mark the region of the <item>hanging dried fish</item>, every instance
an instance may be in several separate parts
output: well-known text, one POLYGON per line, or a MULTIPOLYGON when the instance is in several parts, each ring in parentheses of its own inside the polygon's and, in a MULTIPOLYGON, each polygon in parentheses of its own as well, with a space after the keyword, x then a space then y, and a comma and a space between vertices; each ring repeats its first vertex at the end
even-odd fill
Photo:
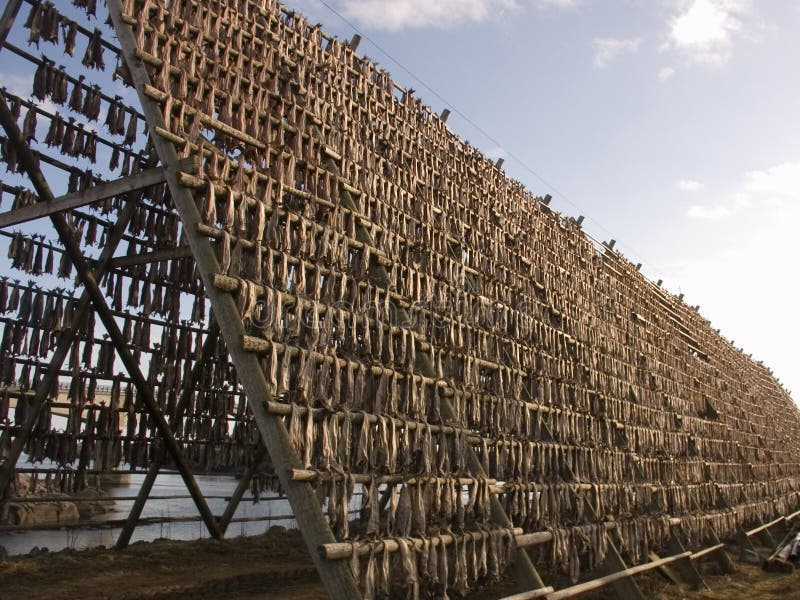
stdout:
POLYGON ((103 42, 100 30, 96 28, 89 39, 82 63, 85 67, 101 70, 105 70, 105 64, 103 60, 103 42))

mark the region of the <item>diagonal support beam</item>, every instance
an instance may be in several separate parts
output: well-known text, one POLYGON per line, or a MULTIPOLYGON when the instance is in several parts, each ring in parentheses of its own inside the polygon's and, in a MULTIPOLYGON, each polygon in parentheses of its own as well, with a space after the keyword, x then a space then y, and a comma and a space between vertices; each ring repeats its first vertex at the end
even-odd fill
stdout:
POLYGON ((229 501, 223 514, 219 520, 220 527, 225 533, 239 505, 244 494, 248 488, 251 480, 264 457, 265 451, 262 449, 254 458, 254 460, 244 471, 229 501))
MULTIPOLYGON (((164 450, 160 448, 156 458, 151 462, 146 475, 140 487, 125 523, 115 544, 116 549, 125 548, 129 543, 150 493, 163 463, 164 455, 164 450)), ((213 321, 204 341, 200 356, 193 366, 188 379, 184 383, 184 387, 176 407, 174 415, 170 420, 170 430, 174 432, 185 411, 196 383, 202 373, 203 366, 210 357, 214 349, 219 332, 219 328, 213 321)), ((224 527, 219 527, 224 534, 224 527)))
POLYGON ((15 20, 22 3, 22 0, 8 0, 8 1, 2 15, 0 17, 0 46, 5 43, 9 32, 14 23, 15 20))
MULTIPOLYGON (((311 485, 307 482, 298 482, 291 479, 288 468, 302 468, 301 459, 291 444, 287 430, 282 420, 267 413, 264 403, 272 398, 265 376, 257 357, 243 349, 244 326, 233 297, 228 293, 215 289, 212 276, 220 271, 219 263, 208 239, 201 237, 197 230, 200 215, 190 190, 182 186, 179 179, 178 158, 174 145, 158 134, 151 136, 156 150, 165 168, 169 187, 211 305, 252 411, 255 421, 293 511, 313 561, 329 596, 335 600, 355 600, 361 598, 358 586, 348 566, 341 561, 328 561, 318 551, 320 545, 336 541, 311 485)), ((107 0, 106 4, 127 66, 136 89, 150 132, 156 132, 158 128, 165 128, 164 120, 159 108, 145 93, 145 86, 150 84, 149 76, 142 61, 137 55, 134 35, 130 25, 123 20, 121 0, 107 0)))
MULTIPOLYGON (((630 577, 616 578, 609 581, 614 591, 615 596, 621 600, 646 600, 637 583, 630 577)), ((603 563, 605 571, 611 574, 624 571, 629 569, 622 557, 617 546, 609 535, 607 552, 603 563)), ((575 474, 572 469, 568 464, 564 464, 565 470, 573 482, 580 483, 580 479, 575 474)), ((600 515, 597 515, 590 503, 586 506, 595 523, 600 521, 600 515)), ((555 440, 555 437, 547 424, 543 422, 542 429, 551 439, 555 440)))
MULTIPOLYGON (((108 182, 98 184, 85 190, 66 194, 55 198, 49 201, 40 201, 28 206, 5 212, 0 214, 0 228, 16 225, 60 212, 87 205, 163 183, 165 179, 163 168, 158 167, 147 169, 133 175, 108 182)), ((189 170, 195 167, 193 159, 185 159, 181 164, 183 169, 189 170)))
MULTIPOLYGON (((132 379, 142 401, 155 423, 156 427, 175 463, 212 537, 221 540, 222 534, 170 429, 154 398, 152 390, 140 370, 138 363, 127 347, 126 342, 99 286, 97 280, 73 235, 73 230, 62 213, 50 214, 51 222, 59 237, 67 255, 75 267, 79 280, 83 285, 122 362, 132 379)), ((16 147, 19 159, 41 201, 52 202, 54 196, 31 151, 24 139, 4 99, 0 99, 0 121, 8 136, 9 141, 16 147)))

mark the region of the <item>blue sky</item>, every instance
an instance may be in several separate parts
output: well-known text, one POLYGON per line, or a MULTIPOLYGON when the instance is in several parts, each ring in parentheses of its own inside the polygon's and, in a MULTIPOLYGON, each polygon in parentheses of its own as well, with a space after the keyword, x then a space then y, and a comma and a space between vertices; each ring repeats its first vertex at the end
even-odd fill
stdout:
POLYGON ((552 193, 554 207, 568 215, 586 214, 586 230, 601 240, 617 239, 618 248, 654 280, 663 279, 668 290, 684 294, 721 333, 771 368, 797 400, 800 395, 800 321, 795 308, 798 303, 796 222, 800 216, 800 60, 800 2, 731 0, 393 0, 317 0, 299 0, 288 4, 341 38, 350 38, 355 31, 329 8, 334 9, 366 36, 358 50, 386 67, 399 83, 411 87, 438 112, 451 103, 458 111, 447 121, 454 131, 493 157, 505 156, 505 171, 538 194, 552 193))

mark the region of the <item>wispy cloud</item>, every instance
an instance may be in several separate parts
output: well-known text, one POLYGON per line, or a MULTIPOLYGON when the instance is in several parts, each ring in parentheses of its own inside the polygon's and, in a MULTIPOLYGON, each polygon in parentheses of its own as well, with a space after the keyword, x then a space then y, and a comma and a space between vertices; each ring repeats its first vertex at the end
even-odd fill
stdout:
POLYGON ((32 94, 33 90, 33 73, 24 75, 20 74, 0 72, 0 84, 13 94, 22 98, 29 99, 42 109, 52 113, 58 112, 56 106, 48 99, 43 101, 33 98, 32 94))
POLYGON ((668 40, 662 49, 678 51, 686 56, 690 62, 706 65, 720 66, 728 62, 733 54, 734 42, 738 39, 749 35, 748 27, 752 25, 754 18, 751 0, 680 0, 677 5, 677 11, 670 18, 668 22, 669 29, 668 40))
POLYGON ((342 10, 347 17, 369 27, 394 31, 410 28, 448 28, 471 22, 482 22, 487 21, 506 11, 521 9, 518 0, 438 0, 434 2, 427 0, 394 0, 390 2, 383 0, 345 0, 342 4, 342 10))
POLYGON ((577 7, 582 3, 582 0, 533 0, 533 5, 540 9, 569 9, 577 7))
POLYGON ((541 10, 568 10, 580 5, 583 0, 395 0, 343 0, 338 4, 345 16, 368 27, 392 31, 407 29, 434 28, 445 29, 469 23, 487 22, 510 12, 519 11, 531 6, 541 10))
POLYGON ((734 196, 734 202, 741 206, 778 207, 790 204, 796 207, 800 205, 800 161, 796 162, 787 162, 770 167, 764 170, 754 170, 745 174, 742 189, 734 196))
MULTIPOLYGON (((800 208, 800 161, 777 164, 765 169, 746 172, 736 190, 726 202, 709 205, 691 205, 686 212, 688 217, 696 219, 716 220, 725 218, 750 209, 774 212, 778 209, 784 210, 788 207, 795 209, 800 208)), ((698 183, 688 181, 685 183, 698 183)))
POLYGON ((687 211, 687 216, 694 219, 713 220, 718 220, 727 217, 731 212, 729 208, 723 205, 713 205, 709 206, 699 205, 691 205, 687 211))
POLYGON ((701 191, 704 187, 704 184, 695 180, 689 179, 683 179, 678 181, 676 185, 678 189, 685 192, 694 193, 701 191))
POLYGON ((642 37, 624 39, 612 38, 596 38, 591 42, 594 49, 594 66, 601 69, 606 67, 614 60, 623 54, 632 54, 638 52, 642 37))
POLYGON ((495 161, 500 158, 506 158, 507 154, 506 150, 499 146, 495 146, 484 152, 485 156, 490 159, 495 161))
POLYGON ((658 79, 661 81, 665 81, 673 77, 676 73, 675 69, 671 67, 662 67, 658 72, 658 79))

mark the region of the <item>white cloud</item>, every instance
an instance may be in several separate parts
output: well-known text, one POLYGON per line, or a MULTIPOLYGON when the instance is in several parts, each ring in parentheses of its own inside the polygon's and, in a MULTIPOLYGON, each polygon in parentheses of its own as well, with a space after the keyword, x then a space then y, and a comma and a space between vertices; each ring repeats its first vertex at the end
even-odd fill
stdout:
POLYGON ((574 8, 581 4, 581 0, 533 0, 533 4, 540 9, 547 9, 551 8, 556 9, 569 9, 574 8))
POLYGON ((664 67, 659 70, 658 75, 658 79, 661 81, 665 81, 673 77, 676 72, 674 68, 670 67, 664 67))
POLYGON ((583 0, 396 0, 341 0, 341 11, 349 18, 359 22, 368 27, 392 31, 417 28, 435 28, 446 29, 467 23, 489 21, 508 12, 523 10, 528 5, 540 10, 568 10, 580 5, 583 0))
POLYGON ((594 49, 594 66, 597 68, 604 68, 622 54, 636 53, 642 40, 641 36, 636 38, 621 39, 613 38, 596 38, 591 42, 594 49))
POLYGON ((759 205, 763 207, 782 206, 789 204, 800 205, 800 161, 798 162, 788 162, 773 166, 765 170, 754 170, 745 174, 743 189, 734 197, 738 205, 747 206, 759 205))
POLYGON ((695 180, 687 179, 682 179, 676 183, 678 189, 685 192, 694 193, 698 192, 704 188, 704 184, 695 180))
POLYGON ((507 154, 504 148, 499 146, 495 146, 484 152, 484 155, 491 160, 495 161, 500 158, 506 158, 507 154))
POLYGON ((723 205, 714 205, 710 206, 696 205, 691 205, 687 211, 687 214, 690 218, 708 220, 718 220, 726 217, 730 215, 730 209, 723 205))
POLYGON ((752 5, 750 0, 684 0, 679 3, 679 11, 669 19, 669 37, 664 49, 674 49, 686 55, 691 62, 707 65, 722 65, 728 62, 733 54, 734 39, 747 35, 746 28, 748 19, 752 16, 752 5))
POLYGON ((725 216, 718 221, 697 219, 682 235, 677 231, 665 249, 665 257, 655 256, 668 287, 674 290, 678 283, 687 296, 689 304, 701 304, 701 314, 710 319, 714 328, 721 328, 722 334, 770 367, 794 394, 795 401, 800 403, 800 344, 800 319, 795 318, 797 298, 800 293, 800 279, 790 275, 793 260, 797 255, 797 224, 800 219, 800 158, 745 173, 735 182, 733 190, 717 204, 694 211, 699 216, 718 214, 725 216))
POLYGON ((4 87, 11 93, 24 99, 29 99, 42 109, 54 114, 58 108, 48 99, 43 101, 33 98, 32 94, 33 90, 33 73, 24 75, 0 72, 0 83, 4 87))
POLYGON ((519 10, 520 4, 515 0, 439 0, 432 2, 428 0, 394 0, 390 2, 383 0, 345 0, 342 7, 344 14, 349 18, 358 21, 368 27, 396 31, 408 28, 447 28, 470 22, 483 22, 491 19, 507 10, 519 10))
MULTIPOLYGON (((800 161, 783 163, 760 170, 749 171, 744 174, 738 187, 727 202, 710 205, 691 205, 686 214, 691 218, 713 220, 721 219, 737 213, 752 209, 772 214, 782 212, 789 208, 795 210, 800 209, 800 161)), ((695 184, 699 182, 687 180, 678 183, 678 187, 687 191, 697 191, 691 190, 681 184, 695 184)))

